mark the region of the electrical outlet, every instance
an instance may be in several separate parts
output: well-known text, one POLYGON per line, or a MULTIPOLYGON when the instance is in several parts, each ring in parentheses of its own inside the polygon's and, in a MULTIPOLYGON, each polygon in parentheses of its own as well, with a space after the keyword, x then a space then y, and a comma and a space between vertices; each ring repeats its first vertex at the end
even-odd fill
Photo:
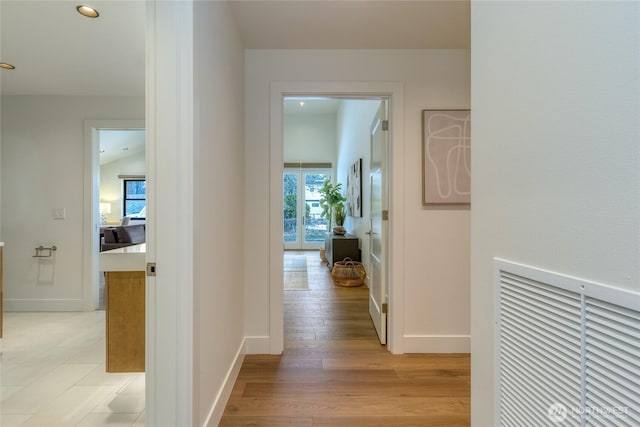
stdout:
POLYGON ((65 219, 66 213, 65 208, 52 208, 52 218, 55 219, 61 220, 65 219))

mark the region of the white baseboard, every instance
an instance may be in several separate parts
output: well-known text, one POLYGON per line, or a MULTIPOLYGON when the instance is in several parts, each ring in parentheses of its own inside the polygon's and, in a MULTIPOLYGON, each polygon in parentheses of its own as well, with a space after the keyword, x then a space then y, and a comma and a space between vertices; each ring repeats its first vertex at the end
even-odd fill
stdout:
POLYGON ((224 383, 215 399, 203 425, 206 426, 218 426, 223 414, 231 393, 236 381, 246 353, 246 338, 240 346, 235 356, 234 360, 225 377, 224 383))
MULTIPOLYGON (((470 353, 470 335, 405 335, 403 338, 403 353, 470 353)), ((270 336, 253 336, 251 337, 246 337, 246 354, 270 354, 270 336)))
POLYGON ((82 299, 5 299, 3 307, 5 312, 44 312, 48 311, 53 312, 65 312, 84 311, 83 303, 82 299))
POLYGON ((403 353, 470 353, 470 345, 471 335, 405 335, 403 338, 403 353))
POLYGON ((270 354, 271 344, 271 340, 269 336, 249 336, 245 337, 246 345, 246 354, 270 354))

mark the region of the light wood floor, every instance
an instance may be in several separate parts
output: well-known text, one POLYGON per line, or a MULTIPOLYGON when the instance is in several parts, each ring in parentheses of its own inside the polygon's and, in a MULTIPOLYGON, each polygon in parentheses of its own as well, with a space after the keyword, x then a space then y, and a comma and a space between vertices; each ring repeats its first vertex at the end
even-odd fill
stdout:
POLYGON ((224 426, 386 426, 470 426, 470 360, 468 354, 421 354, 391 355, 379 342, 368 314, 368 288, 344 288, 333 285, 327 267, 320 264, 318 252, 307 252, 309 290, 290 290, 284 292, 285 349, 282 355, 247 355, 220 424, 224 426))

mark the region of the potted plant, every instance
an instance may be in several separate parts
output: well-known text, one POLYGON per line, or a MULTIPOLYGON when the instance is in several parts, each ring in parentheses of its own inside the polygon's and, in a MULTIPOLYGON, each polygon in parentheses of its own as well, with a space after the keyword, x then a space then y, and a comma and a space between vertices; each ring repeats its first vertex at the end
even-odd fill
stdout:
POLYGON ((341 193, 341 183, 332 184, 328 178, 324 180, 323 187, 318 190, 322 197, 319 201, 322 211, 322 216, 328 220, 328 230, 331 230, 332 219, 337 208, 341 206, 342 212, 342 224, 338 224, 342 227, 346 213, 344 206, 346 199, 341 193))
POLYGON ((333 229, 334 234, 342 235, 346 234, 346 230, 344 226, 344 222, 347 216, 346 209, 342 202, 334 207, 334 216, 336 225, 333 229))

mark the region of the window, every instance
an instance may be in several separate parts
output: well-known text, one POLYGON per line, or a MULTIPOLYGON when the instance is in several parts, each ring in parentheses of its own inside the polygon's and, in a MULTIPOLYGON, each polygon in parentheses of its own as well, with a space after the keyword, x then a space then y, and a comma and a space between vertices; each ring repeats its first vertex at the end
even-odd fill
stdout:
POLYGON ((145 215, 146 199, 146 180, 142 179, 125 179, 123 182, 123 216, 127 216, 144 219, 145 215))
POLYGON ((319 190, 323 185, 325 179, 330 179, 331 169, 327 168, 306 168, 301 165, 297 167, 289 167, 285 164, 283 176, 283 224, 285 249, 319 249, 324 243, 324 238, 327 231, 327 220, 322 215, 322 209, 319 202, 321 196, 319 190))

